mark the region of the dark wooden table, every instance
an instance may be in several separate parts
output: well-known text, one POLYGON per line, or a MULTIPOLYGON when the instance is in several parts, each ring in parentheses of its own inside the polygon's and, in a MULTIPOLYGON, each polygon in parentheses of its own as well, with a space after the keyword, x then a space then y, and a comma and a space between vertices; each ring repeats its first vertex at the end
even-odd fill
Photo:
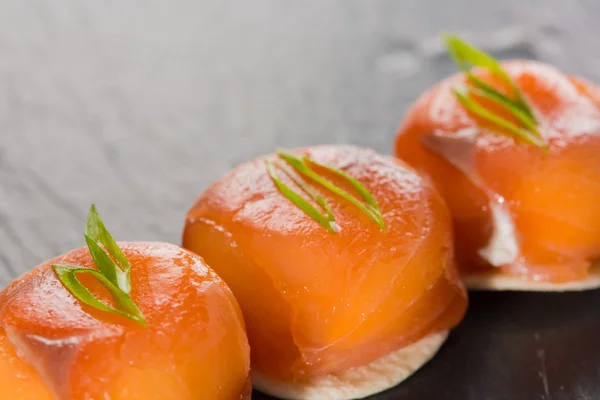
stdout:
MULTIPOLYGON (((3 0, 0 7, 0 287, 43 260, 83 244, 83 222, 89 204, 95 201, 117 238, 125 240, 159 240, 179 243, 184 214, 195 196, 212 181, 234 165, 275 148, 330 142, 349 142, 389 152, 396 127, 408 105, 422 91, 455 69, 447 59, 437 35, 442 31, 457 32, 500 57, 524 57, 548 61, 569 72, 600 82, 599 2, 595 0, 476 1, 470 0, 250 0, 97 1, 87 0, 3 0)), ((600 293, 562 295, 488 294, 474 295, 471 313, 436 359, 402 386, 379 399, 600 399, 600 293)))

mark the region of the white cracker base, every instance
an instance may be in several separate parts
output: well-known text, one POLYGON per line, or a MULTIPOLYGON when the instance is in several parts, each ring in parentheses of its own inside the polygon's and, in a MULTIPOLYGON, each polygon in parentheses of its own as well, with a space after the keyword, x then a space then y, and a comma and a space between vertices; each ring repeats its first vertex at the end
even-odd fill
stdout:
POLYGON ((433 357, 447 338, 448 330, 431 334, 411 345, 388 354, 376 360, 365 366, 353 368, 323 376, 315 377, 303 382, 283 382, 274 380, 263 375, 255 370, 251 371, 255 388, 262 392, 282 399, 293 400, 341 400, 360 399, 395 386, 406 379, 433 357))
POLYGON ((582 291, 600 288, 600 261, 596 261, 591 267, 588 275, 585 280, 560 283, 552 283, 526 280, 518 277, 507 275, 473 274, 463 277, 464 282, 467 288, 472 291, 529 291, 552 292, 582 291))

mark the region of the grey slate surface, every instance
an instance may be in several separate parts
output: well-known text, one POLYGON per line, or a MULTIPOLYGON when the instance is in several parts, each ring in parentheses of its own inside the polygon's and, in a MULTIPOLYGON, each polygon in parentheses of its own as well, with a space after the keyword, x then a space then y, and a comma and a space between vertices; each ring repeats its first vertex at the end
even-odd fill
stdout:
POLYGON ((0 286, 44 260, 83 244, 83 224, 88 205, 95 201, 114 235, 121 240, 159 240, 179 243, 184 214, 193 200, 210 182, 235 165, 274 148, 322 143, 351 143, 370 146, 382 152, 390 152, 394 131, 407 107, 419 93, 454 70, 445 55, 437 35, 442 31, 457 32, 500 57, 527 57, 551 62, 565 70, 600 82, 600 47, 598 43, 600 2, 593 0, 478 1, 462 0, 237 0, 106 0, 4 0, 0 2, 0 286))
POLYGON ((552 62, 567 71, 600 81, 600 47, 596 42, 600 3, 593 0, 483 1, 457 0, 292 0, 175 0, 171 1, 5 0, 0 2, 0 286, 43 260, 82 245, 82 226, 88 205, 95 201, 118 239, 161 240, 179 243, 184 213, 203 188, 234 165, 279 146, 350 142, 389 152, 396 127, 409 103, 423 90, 454 70, 437 39, 440 31, 458 32, 501 57, 531 57, 552 62))

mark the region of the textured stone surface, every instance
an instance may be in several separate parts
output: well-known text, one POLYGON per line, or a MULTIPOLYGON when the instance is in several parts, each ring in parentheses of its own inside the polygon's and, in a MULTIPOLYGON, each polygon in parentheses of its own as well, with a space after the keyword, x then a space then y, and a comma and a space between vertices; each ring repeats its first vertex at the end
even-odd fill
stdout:
MULTIPOLYGON (((43 260, 83 244, 83 222, 89 203, 95 202, 118 239, 179 241, 183 217, 192 200, 207 184, 234 165, 273 148, 329 142, 351 142, 389 153, 394 131, 404 111, 420 92, 454 70, 444 53, 437 35, 441 30, 459 33, 500 57, 524 57, 550 61, 565 70, 600 82, 600 48, 597 43, 600 2, 593 0, 478 1, 466 0, 305 0, 299 1, 263 0, 244 1, 224 0, 106 0, 5 0, 0 3, 0 286, 43 260)), ((577 382, 570 386, 552 385, 546 392, 536 365, 528 374, 535 375, 538 388, 521 398, 587 398, 595 395, 577 382)), ((475 392, 444 393, 436 398, 502 399, 501 394, 475 392)), ((598 367, 581 379, 598 382, 598 367)), ((519 368, 518 359, 507 359, 503 368, 519 368)), ((496 382, 507 382, 508 375, 496 374, 496 382)))

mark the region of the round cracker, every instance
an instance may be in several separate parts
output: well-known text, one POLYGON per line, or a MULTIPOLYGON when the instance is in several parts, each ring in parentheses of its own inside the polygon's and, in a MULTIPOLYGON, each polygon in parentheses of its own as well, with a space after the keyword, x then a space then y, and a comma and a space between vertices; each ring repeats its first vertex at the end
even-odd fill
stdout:
POLYGON ((529 291, 552 292, 581 291, 590 290, 600 288, 600 261, 593 263, 588 272, 588 276, 583 280, 560 283, 527 280, 516 276, 512 276, 499 273, 485 273, 471 274, 462 278, 468 290, 475 291, 529 291))
POLYGON ((448 330, 431 334, 413 344, 390 353, 362 367, 351 368, 323 376, 314 377, 302 382, 282 382, 267 377, 255 370, 251 371, 255 388, 262 392, 282 399, 297 400, 342 400, 359 399, 385 390, 395 386, 406 379, 433 357, 447 338, 448 330))

